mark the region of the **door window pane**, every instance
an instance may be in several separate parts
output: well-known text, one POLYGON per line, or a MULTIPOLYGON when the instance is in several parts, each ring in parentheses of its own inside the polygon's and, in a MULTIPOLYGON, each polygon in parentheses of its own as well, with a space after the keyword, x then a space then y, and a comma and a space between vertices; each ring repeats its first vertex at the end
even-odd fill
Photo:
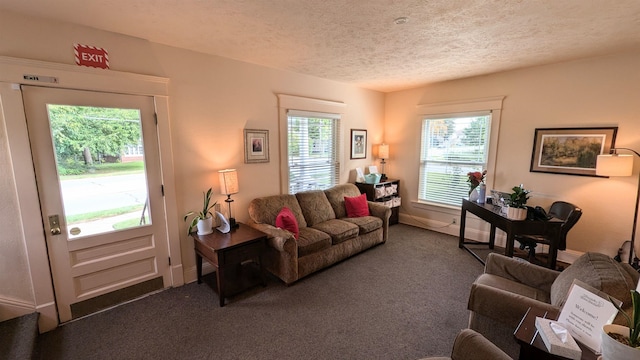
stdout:
POLYGON ((148 208, 148 193, 146 177, 140 113, 139 109, 123 109, 49 104, 47 107, 57 166, 65 217, 70 240, 87 235, 94 235, 149 224, 151 220, 148 208))

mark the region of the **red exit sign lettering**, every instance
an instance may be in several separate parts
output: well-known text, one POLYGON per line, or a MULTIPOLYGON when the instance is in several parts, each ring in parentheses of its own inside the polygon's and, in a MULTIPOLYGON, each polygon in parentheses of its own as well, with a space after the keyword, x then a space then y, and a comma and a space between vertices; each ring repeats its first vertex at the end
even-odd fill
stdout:
POLYGON ((77 65, 97 68, 108 69, 109 67, 108 53, 105 49, 87 45, 75 44, 74 45, 75 60, 77 65))

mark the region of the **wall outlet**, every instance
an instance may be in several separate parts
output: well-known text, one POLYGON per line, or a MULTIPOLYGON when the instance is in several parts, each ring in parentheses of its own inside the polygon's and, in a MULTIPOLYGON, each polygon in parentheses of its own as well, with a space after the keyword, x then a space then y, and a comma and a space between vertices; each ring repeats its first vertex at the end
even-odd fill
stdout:
POLYGON ((452 220, 452 224, 455 224, 453 225, 457 224, 457 218, 454 217, 452 220))

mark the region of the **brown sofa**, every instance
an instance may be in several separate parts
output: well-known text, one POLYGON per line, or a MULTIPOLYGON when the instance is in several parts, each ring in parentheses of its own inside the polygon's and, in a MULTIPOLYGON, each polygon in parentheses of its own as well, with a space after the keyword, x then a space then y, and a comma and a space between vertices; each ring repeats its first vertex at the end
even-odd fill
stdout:
POLYGON ((252 200, 249 206, 250 219, 247 224, 268 234, 268 248, 263 260, 266 269, 278 277, 288 285, 310 274, 376 245, 387 241, 389 220, 391 209, 379 203, 368 202, 370 216, 347 218, 344 197, 360 196, 360 192, 354 184, 342 184, 324 191, 317 190, 301 192, 294 195, 287 194, 263 197, 252 200), (283 207, 291 208, 299 227, 299 238, 295 239, 291 232, 276 227, 276 217, 283 207))
MULTIPOLYGON (((513 333, 529 307, 559 311, 564 303, 573 280, 577 279, 623 302, 623 310, 631 312, 631 299, 630 290, 635 288, 640 275, 628 264, 618 262, 606 255, 597 253, 585 253, 563 271, 559 272, 518 259, 492 253, 487 258, 484 273, 479 276, 472 285, 468 305, 470 312, 469 327, 479 333, 514 358, 518 357, 519 347, 514 338, 513 333)), ((618 316, 614 322, 624 324, 624 317, 618 316)))

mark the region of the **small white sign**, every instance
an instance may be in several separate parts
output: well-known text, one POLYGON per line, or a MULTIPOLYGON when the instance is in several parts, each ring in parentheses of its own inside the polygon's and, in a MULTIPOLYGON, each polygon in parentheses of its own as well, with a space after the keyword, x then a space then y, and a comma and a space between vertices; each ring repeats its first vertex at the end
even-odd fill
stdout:
MULTIPOLYGON (((618 311, 608 298, 606 294, 578 280, 574 280, 567 299, 562 309, 559 317, 557 321, 564 324, 574 338, 597 353, 600 353, 601 343, 601 330, 604 325, 611 323, 618 311)), ((622 302, 615 300, 619 305, 622 302)))

